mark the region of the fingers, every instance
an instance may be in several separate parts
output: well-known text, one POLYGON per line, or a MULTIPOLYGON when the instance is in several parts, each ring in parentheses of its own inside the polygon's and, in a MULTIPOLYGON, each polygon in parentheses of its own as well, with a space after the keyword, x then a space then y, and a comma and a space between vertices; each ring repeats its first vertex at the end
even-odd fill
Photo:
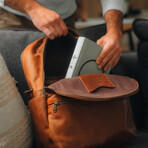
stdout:
POLYGON ((105 72, 111 65, 112 68, 116 65, 120 58, 122 54, 122 51, 120 47, 116 46, 115 46, 112 44, 106 44, 106 46, 105 44, 101 53, 97 59, 96 60, 97 65, 98 63, 98 67, 99 69, 103 68, 105 72))
POLYGON ((61 22, 60 20, 60 24, 59 22, 61 29, 62 27, 63 33, 63 35, 66 36, 68 32, 68 29, 66 25, 63 20, 61 22))
POLYGON ((66 36, 68 32, 68 29, 66 25, 62 19, 61 20, 60 15, 55 21, 54 23, 53 21, 51 26, 55 29, 53 29, 51 30, 55 37, 55 38, 58 37, 62 36, 66 36))
POLYGON ((108 48, 109 47, 105 47, 105 45, 101 52, 98 58, 97 57, 97 61, 96 61, 99 67, 100 68, 104 67, 104 66, 109 59, 109 57, 112 55, 109 55, 109 51, 110 52, 108 48))
POLYGON ((120 51, 116 51, 116 54, 113 54, 111 58, 110 56, 110 58, 104 67, 103 68, 105 72, 111 65, 112 69, 118 62, 121 56, 122 55, 120 51))
POLYGON ((53 40, 54 38, 54 36, 48 28, 45 28, 40 30, 42 31, 46 34, 49 39, 53 40))
POLYGON ((62 36, 66 36, 68 32, 68 29, 66 25, 60 16, 55 12, 54 11, 43 8, 43 12, 42 10, 38 15, 38 17, 33 17, 32 20, 34 24, 37 28, 45 33, 49 38, 49 39, 53 40, 55 38, 62 36))
POLYGON ((30 17, 33 23, 37 28, 43 32, 52 40, 55 38, 62 36, 63 36, 67 35, 68 31, 68 29, 66 25, 62 19, 59 14, 58 14, 54 11, 46 8, 42 6, 37 3, 36 7, 33 7, 35 8, 31 10, 33 11, 29 11, 28 14, 30 17))
POLYGON ((51 21, 44 27, 44 31, 48 37, 52 40, 58 37, 62 36, 66 36, 68 32, 68 28, 67 27, 63 21, 62 19, 58 19, 56 20, 51 22, 51 21))

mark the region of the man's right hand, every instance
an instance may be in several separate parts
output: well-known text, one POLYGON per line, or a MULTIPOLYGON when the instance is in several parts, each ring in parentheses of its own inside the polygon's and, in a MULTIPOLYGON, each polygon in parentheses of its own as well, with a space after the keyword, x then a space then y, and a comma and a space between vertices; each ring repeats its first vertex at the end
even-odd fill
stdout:
POLYGON ((37 28, 43 32, 52 40, 57 37, 63 36, 67 35, 68 31, 68 29, 66 25, 60 16, 55 12, 46 8, 41 5, 35 0, 5 0, 5 5, 22 12, 27 14, 31 19, 33 23, 37 28))
POLYGON ((28 11, 28 15, 29 15, 33 23, 37 28, 43 32, 52 40, 57 37, 63 36, 67 35, 68 31, 68 29, 66 25, 60 16, 54 11, 48 9, 38 4, 37 5, 37 6, 32 8, 32 10, 28 11))

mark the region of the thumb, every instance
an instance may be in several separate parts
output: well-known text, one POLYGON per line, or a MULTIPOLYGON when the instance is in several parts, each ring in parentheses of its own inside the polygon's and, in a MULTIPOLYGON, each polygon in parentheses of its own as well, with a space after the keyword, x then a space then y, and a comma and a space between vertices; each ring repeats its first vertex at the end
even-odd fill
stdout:
POLYGON ((101 38, 99 39, 98 39, 96 43, 101 46, 103 46, 103 39, 101 38))

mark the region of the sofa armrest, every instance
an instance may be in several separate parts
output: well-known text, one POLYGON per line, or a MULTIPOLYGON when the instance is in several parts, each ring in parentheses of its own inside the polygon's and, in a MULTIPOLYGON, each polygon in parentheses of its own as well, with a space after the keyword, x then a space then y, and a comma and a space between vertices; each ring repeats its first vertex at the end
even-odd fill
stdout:
POLYGON ((133 30, 136 35, 139 39, 139 40, 144 41, 148 40, 148 19, 138 18, 134 20, 133 25, 133 30))

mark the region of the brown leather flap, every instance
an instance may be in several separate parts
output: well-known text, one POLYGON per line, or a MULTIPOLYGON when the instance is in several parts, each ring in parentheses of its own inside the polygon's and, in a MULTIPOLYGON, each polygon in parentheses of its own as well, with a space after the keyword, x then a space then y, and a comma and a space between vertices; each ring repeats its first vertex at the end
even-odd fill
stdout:
POLYGON ((88 101, 105 101, 123 97, 128 96, 135 94, 138 90, 138 85, 137 81, 128 77, 121 76, 117 75, 108 75, 102 76, 102 74, 95 74, 95 76, 93 79, 94 74, 90 74, 80 77, 76 77, 68 79, 63 79, 47 87, 52 90, 58 94, 63 96, 70 97, 77 99, 88 101), (97 79, 98 82, 94 84, 91 82, 91 78, 94 82, 95 77, 98 77, 100 81, 101 77, 103 77, 101 84, 97 79), (99 87, 98 89, 99 84, 101 86, 108 86, 106 87, 99 87), (81 80, 82 80, 82 78, 84 83, 85 81, 85 87, 84 85, 81 80), (93 91, 91 93, 86 90, 93 91), (86 81, 87 77, 89 79, 86 81), (87 85, 87 90, 86 88, 87 85))
POLYGON ((98 88, 103 87, 107 87, 114 88, 115 86, 109 78, 104 74, 98 74, 100 75, 96 74, 93 74, 89 75, 91 74, 87 74, 85 75, 79 76, 79 78, 82 82, 88 92, 91 92, 97 89, 98 88))

